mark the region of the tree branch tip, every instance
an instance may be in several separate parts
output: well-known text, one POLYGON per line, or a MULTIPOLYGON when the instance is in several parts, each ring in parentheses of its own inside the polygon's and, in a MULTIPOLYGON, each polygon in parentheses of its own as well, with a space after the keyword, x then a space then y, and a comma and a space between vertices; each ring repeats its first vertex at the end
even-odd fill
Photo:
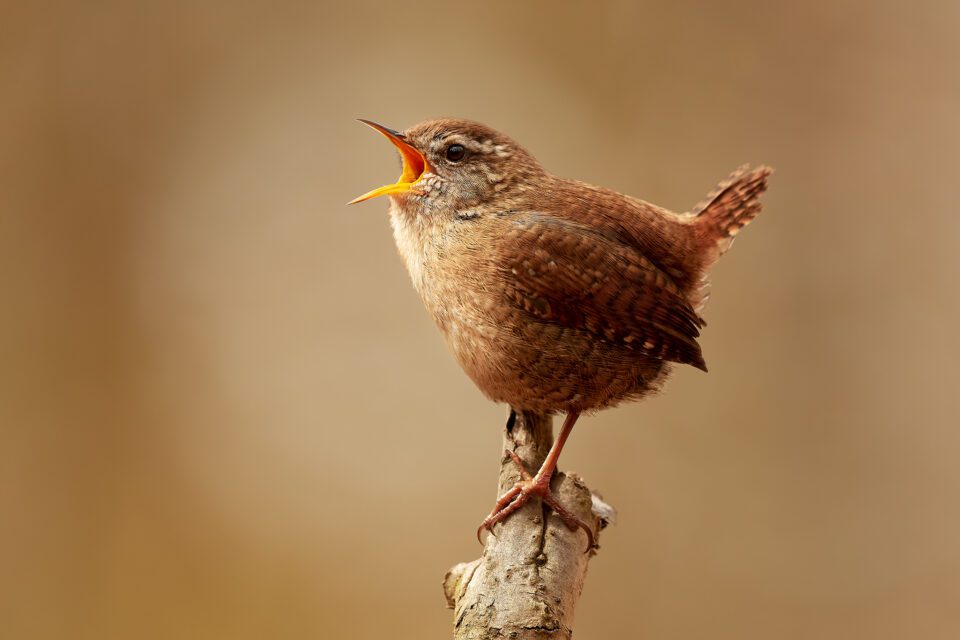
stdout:
POLYGON ((447 603, 449 609, 454 609, 456 602, 463 594, 476 569, 479 565, 482 559, 478 559, 470 562, 461 562, 450 569, 446 574, 443 581, 443 588, 447 603))

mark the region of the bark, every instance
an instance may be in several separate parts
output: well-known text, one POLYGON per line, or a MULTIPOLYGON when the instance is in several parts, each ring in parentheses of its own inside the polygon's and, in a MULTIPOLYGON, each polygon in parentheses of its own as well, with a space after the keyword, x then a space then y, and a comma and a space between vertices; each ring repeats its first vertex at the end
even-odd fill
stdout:
MULTIPOLYGON (((487 536, 481 559, 456 565, 445 575, 444 588, 449 607, 454 610, 454 640, 490 640, 506 638, 514 640, 566 640, 572 637, 575 606, 581 593, 589 561, 596 553, 596 548, 587 552, 587 535, 581 530, 572 531, 538 500, 534 499, 495 528, 496 536, 487 536)), ((511 414, 504 436, 504 447, 516 452, 533 474, 541 465, 553 441, 552 418, 532 413, 511 414)), ((601 530, 616 514, 575 475, 558 472, 552 477, 552 489, 563 505, 593 527, 597 541, 601 530)), ((500 467, 499 494, 506 493, 521 477, 510 457, 503 454, 500 467)))

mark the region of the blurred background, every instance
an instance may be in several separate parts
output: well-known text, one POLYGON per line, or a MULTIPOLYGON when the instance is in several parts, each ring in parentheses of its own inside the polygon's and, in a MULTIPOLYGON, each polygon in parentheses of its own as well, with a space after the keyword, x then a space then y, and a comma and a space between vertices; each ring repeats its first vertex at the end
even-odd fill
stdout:
POLYGON ((953 2, 636 2, 335 3, 271 2, 4 2, 0 25, 0 630, 3 638, 444 638, 451 630, 439 582, 450 565, 480 555, 473 531, 493 503, 505 408, 485 401, 448 355, 397 257, 382 200, 348 208, 344 202, 397 176, 395 152, 353 118, 365 116, 399 129, 442 114, 478 119, 514 136, 554 171, 685 211, 741 162, 768 163, 776 168, 764 211, 717 268, 703 344, 711 374, 680 370, 662 396, 582 420, 561 460, 619 508, 620 523, 605 533, 578 610, 577 638, 960 638, 960 381, 957 182, 960 145, 960 4, 953 2))

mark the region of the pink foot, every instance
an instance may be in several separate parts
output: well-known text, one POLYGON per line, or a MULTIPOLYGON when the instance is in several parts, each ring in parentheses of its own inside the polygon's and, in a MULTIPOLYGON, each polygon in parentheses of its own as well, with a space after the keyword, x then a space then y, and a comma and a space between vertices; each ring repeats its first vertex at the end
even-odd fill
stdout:
POLYGON ((593 530, 588 524, 562 506, 550 489, 550 481, 553 469, 546 473, 542 467, 536 476, 531 476, 518 456, 512 451, 507 451, 520 471, 522 479, 498 499, 492 511, 483 521, 477 531, 478 540, 481 540, 481 533, 485 529, 494 535, 494 526, 506 518, 528 502, 531 497, 537 496, 556 513, 571 531, 581 528, 586 533, 588 541, 587 552, 595 546, 593 530))

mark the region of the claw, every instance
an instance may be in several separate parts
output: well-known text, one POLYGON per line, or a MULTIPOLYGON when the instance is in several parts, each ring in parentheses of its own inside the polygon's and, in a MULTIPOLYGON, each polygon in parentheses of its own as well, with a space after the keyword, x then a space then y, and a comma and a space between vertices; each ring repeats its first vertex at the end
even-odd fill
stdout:
POLYGON ((496 537, 494 530, 494 525, 503 518, 501 514, 510 513, 517 508, 522 505, 522 502, 512 509, 509 508, 518 496, 522 494, 523 489, 521 483, 517 483, 498 500, 490 514, 483 521, 477 531, 477 536, 478 540, 482 545, 481 531, 486 528, 492 536, 496 537))
POLYGON ((588 545, 584 553, 589 553, 596 545, 594 535, 592 529, 585 522, 562 506, 554 497, 553 494, 548 492, 542 498, 545 503, 559 516, 564 523, 571 531, 576 531, 578 527, 586 533, 588 545))
POLYGON ((483 546, 482 534, 483 529, 487 529, 490 535, 495 538, 496 536, 492 527, 488 527, 482 523, 478 528, 476 533, 478 541, 483 546))

